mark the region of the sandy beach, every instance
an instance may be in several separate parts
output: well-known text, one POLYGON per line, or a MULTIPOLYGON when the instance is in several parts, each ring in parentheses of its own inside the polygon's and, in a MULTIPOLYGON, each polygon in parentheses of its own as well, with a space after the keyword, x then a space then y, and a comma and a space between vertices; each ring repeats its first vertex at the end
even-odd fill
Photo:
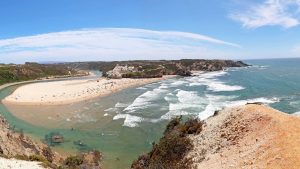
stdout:
POLYGON ((131 87, 140 86, 173 77, 175 76, 165 76, 161 78, 134 79, 125 78, 121 79, 108 79, 104 78, 84 80, 71 80, 61 81, 43 82, 37 83, 27 84, 16 89, 13 93, 2 100, 3 103, 7 103, 25 105, 59 105, 68 104, 80 101, 87 100, 97 97, 105 96, 120 90, 125 89, 131 87))

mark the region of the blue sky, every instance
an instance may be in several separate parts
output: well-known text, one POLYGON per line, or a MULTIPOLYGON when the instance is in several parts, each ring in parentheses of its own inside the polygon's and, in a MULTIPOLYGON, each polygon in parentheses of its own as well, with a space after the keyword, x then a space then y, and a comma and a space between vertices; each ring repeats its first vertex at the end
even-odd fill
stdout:
POLYGON ((228 59, 245 59, 295 57, 300 56, 300 30, 299 26, 300 18, 300 0, 163 0, 36 0, 28 0, 24 1, 14 0, 2 0, 0 4, 0 62, 10 63, 8 62, 22 63, 26 61, 65 61, 148 59, 179 59, 183 58, 228 59))

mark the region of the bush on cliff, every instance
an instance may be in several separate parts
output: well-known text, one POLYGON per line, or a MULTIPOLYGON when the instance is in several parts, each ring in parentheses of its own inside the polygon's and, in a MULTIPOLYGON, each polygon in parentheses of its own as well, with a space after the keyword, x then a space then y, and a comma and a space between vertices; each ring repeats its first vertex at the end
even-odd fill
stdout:
POLYGON ((167 126, 163 136, 157 145, 154 142, 152 150, 148 153, 140 156, 138 160, 134 161, 131 167, 133 169, 168 169, 170 168, 175 169, 179 169, 183 168, 187 169, 190 168, 189 164, 189 160, 185 156, 193 147, 191 140, 187 136, 190 134, 199 134, 202 130, 203 123, 197 119, 193 119, 189 120, 184 123, 181 117, 178 117, 171 120, 167 126))

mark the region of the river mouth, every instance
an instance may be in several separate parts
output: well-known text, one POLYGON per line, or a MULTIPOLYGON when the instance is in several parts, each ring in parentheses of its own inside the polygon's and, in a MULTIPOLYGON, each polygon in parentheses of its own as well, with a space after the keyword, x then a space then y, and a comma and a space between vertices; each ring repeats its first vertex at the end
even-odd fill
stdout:
MULTIPOLYGON (((150 84, 140 87, 136 87, 130 88, 117 92, 112 95, 74 104, 55 106, 26 106, 6 105, 0 104, 0 112, 16 130, 22 130, 27 134, 41 140, 45 140, 46 136, 52 133, 58 133, 64 136, 66 142, 53 146, 54 150, 73 153, 95 149, 101 151, 104 155, 103 163, 105 168, 129 168, 130 164, 139 155, 150 150, 152 146, 152 142, 157 142, 162 135, 166 125, 171 118, 182 114, 185 118, 194 117, 198 117, 204 119, 213 114, 215 110, 221 109, 224 107, 245 104, 249 102, 260 102, 267 104, 276 109, 289 113, 300 112, 300 96, 299 94, 300 86, 299 64, 294 64, 293 60, 289 61, 284 65, 275 61, 258 61, 252 64, 269 65, 267 66, 256 66, 245 68, 229 69, 225 71, 205 73, 191 77, 170 79, 150 84)), ((0 99, 4 98, 15 90, 19 86, 11 86, 0 91, 0 99)))
MULTIPOLYGON (((126 89, 109 96, 98 98, 67 105, 45 106, 16 105, 7 103, 0 103, 0 109, 1 113, 8 121, 14 130, 19 131, 21 130, 35 139, 45 141, 47 136, 52 133, 60 133, 65 139, 64 143, 52 145, 53 150, 67 154, 82 152, 95 149, 101 151, 104 155, 103 163, 105 168, 128 168, 133 160, 140 154, 149 150, 153 141, 157 141, 161 136, 166 123, 167 122, 163 122, 153 128, 150 123, 136 128, 132 128, 123 126, 123 120, 113 120, 113 118, 118 112, 108 111, 112 107, 119 106, 120 111, 125 108, 124 106, 130 104, 137 97, 145 91, 134 88, 126 89), (125 99, 128 103, 123 103, 125 99)), ((1 100, 11 94, 19 85, 4 88, 0 93, 1 100)))

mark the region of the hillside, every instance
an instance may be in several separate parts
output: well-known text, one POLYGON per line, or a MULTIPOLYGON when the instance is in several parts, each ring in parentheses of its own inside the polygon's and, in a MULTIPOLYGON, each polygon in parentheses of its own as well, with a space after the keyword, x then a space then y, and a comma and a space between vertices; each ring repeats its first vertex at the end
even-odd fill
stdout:
POLYGON ((92 70, 98 70, 102 71, 105 76, 108 72, 114 69, 117 65, 124 66, 132 67, 136 70, 133 72, 124 73, 122 77, 129 78, 147 78, 160 77, 164 75, 178 75, 187 76, 191 75, 191 71, 217 71, 222 70, 229 67, 244 67, 248 65, 240 61, 224 60, 213 60, 191 59, 185 59, 181 60, 169 60, 147 61, 139 60, 141 61, 124 61, 102 62, 82 62, 66 63, 64 64, 69 66, 69 67, 92 70))
POLYGON ((262 105, 252 104, 230 108, 215 113, 215 116, 210 118, 203 122, 193 123, 192 128, 189 122, 172 124, 172 131, 167 133, 153 149, 150 153, 141 157, 133 163, 132 168, 152 168, 157 165, 164 166, 174 165, 174 168, 196 168, 200 169, 204 168, 217 169, 222 168, 226 169, 233 168, 268 168, 272 169, 277 168, 283 168, 296 169, 300 167, 300 118, 295 116, 286 114, 262 105), (177 141, 169 142, 175 137, 177 141), (195 129, 195 125, 198 130, 189 130, 195 129), (187 130, 193 132, 185 132, 187 130), (168 133, 172 133, 171 137, 168 133), (164 143, 168 140, 168 144, 164 143), (180 151, 176 150, 180 147, 180 151))
POLYGON ((21 130, 17 130, 10 126, 4 118, 0 115, 0 169, 8 169, 4 166, 8 166, 8 168, 26 168, 30 169, 37 168, 58 168, 71 169, 88 168, 101 169, 101 164, 102 154, 98 151, 93 151, 82 153, 72 156, 67 157, 52 151, 50 147, 43 143, 42 142, 34 141, 24 134, 21 130))
POLYGON ((30 80, 38 79, 39 78, 43 78, 62 77, 67 77, 77 75, 84 75, 84 73, 83 72, 79 72, 75 69, 69 67, 65 65, 57 64, 43 64, 31 63, 28 63, 20 65, 11 64, 7 65, 3 64, 0 65, 0 85, 7 83, 23 81, 30 80))

